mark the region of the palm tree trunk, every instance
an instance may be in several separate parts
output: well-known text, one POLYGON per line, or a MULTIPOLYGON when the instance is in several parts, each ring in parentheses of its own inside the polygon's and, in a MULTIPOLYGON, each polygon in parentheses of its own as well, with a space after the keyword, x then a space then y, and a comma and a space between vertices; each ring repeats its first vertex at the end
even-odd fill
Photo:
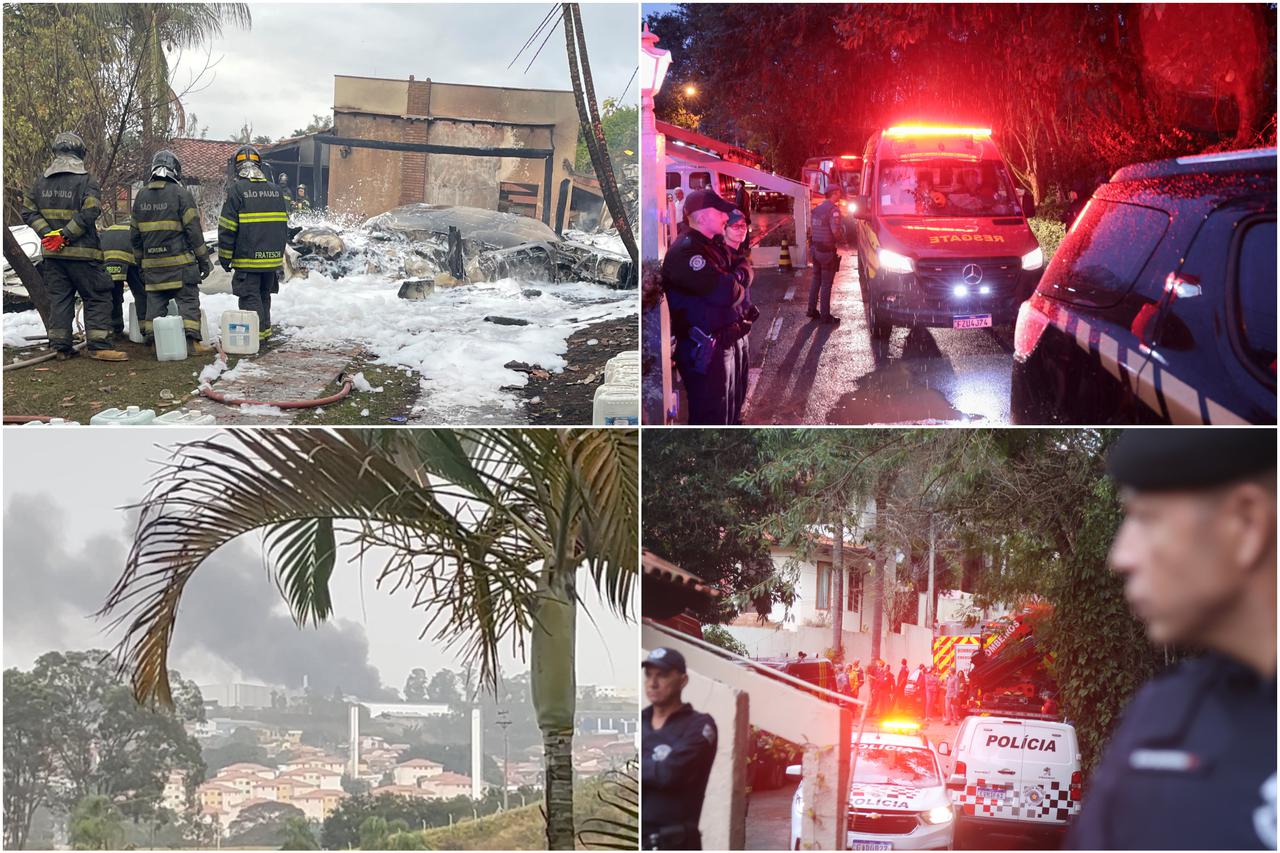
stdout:
POLYGON ((544 568, 539 593, 541 598, 531 640, 532 676, 531 683, 534 705, 544 742, 545 808, 547 827, 547 850, 571 850, 575 848, 572 747, 576 704, 575 647, 576 602, 571 571, 561 571, 557 578, 552 568, 544 568))
POLYGON ((591 161, 608 208, 634 266, 638 265, 639 254, 630 224, 630 218, 620 198, 598 115, 594 117, 588 109, 588 102, 594 112, 594 94, 585 47, 585 37, 581 30, 581 18, 576 4, 566 3, 562 6, 570 76, 580 120, 591 161))

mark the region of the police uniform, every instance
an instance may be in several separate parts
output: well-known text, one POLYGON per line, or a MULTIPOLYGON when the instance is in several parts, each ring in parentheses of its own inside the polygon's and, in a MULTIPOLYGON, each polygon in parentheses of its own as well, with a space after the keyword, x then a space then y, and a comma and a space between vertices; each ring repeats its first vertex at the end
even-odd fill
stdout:
POLYGON ((271 334, 271 296, 279 291, 279 272, 283 264, 288 227, 288 213, 286 200, 279 187, 259 174, 249 177, 236 177, 229 187, 219 220, 218 239, 219 262, 225 269, 233 270, 232 291, 238 297, 240 310, 254 311, 258 314, 260 335, 265 338, 271 334))
POLYGON ((87 346, 91 353, 110 351, 112 282, 103 269, 96 222, 101 212, 99 184, 85 171, 82 157, 55 151, 55 158, 42 177, 36 180, 23 199, 22 218, 42 239, 58 231, 67 242, 55 253, 45 253, 39 269, 51 304, 47 333, 51 347, 58 353, 72 353, 72 327, 75 314, 75 300, 78 294, 84 305, 87 346))
MULTIPOLYGON (((649 706, 642 711, 641 776, 643 805, 641 812, 641 848, 646 849, 671 850, 701 850, 701 841, 698 828, 707 784, 716 751, 717 729, 713 718, 685 703, 657 729, 652 726, 653 707, 649 706)), ((661 667, 686 672, 683 657, 672 650, 659 648, 650 653, 643 665, 661 667)))
MULTIPOLYGON (((1127 707, 1086 792, 1082 810, 1068 835, 1067 846, 1077 849, 1277 849, 1276 681, 1233 659, 1212 652, 1186 662, 1144 686, 1127 707)), ((1127 430, 1108 457, 1108 468, 1117 482, 1140 491, 1189 490, 1214 487, 1275 468, 1275 430, 1239 430, 1214 428, 1189 430, 1127 430)), ((1274 644, 1274 636, 1259 640, 1274 644)))
POLYGON ((840 265, 837 243, 838 239, 843 239, 843 224, 838 206, 829 200, 825 200, 814 209, 811 219, 810 237, 811 253, 810 260, 813 266, 812 278, 808 298, 808 316, 829 321, 834 320, 830 310, 834 277, 840 265))
MULTIPOLYGON (((732 258, 721 234, 710 239, 692 226, 671 245, 662 263, 662 283, 670 311, 672 332, 677 339, 674 357, 689 398, 689 424, 724 425, 739 423, 741 402, 745 399, 746 336, 751 322, 745 319, 748 304, 740 268, 747 263, 744 257, 732 258), (702 334, 714 340, 705 342, 702 334)), ((707 189, 691 194, 685 205, 696 205, 704 194, 715 199, 710 203, 718 207, 729 204, 707 189)))
POLYGON ((123 307, 123 294, 126 283, 132 295, 140 324, 146 321, 146 293, 140 274, 138 259, 133 250, 130 225, 118 224, 103 230, 99 235, 104 261, 104 269, 113 282, 111 315, 113 332, 118 335, 126 332, 123 307))

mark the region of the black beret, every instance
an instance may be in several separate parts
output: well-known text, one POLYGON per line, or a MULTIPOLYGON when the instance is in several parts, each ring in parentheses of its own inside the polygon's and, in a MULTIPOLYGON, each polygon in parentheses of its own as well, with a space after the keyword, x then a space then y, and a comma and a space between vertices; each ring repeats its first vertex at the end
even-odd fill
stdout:
POLYGON ((1125 430, 1111 449, 1107 461, 1108 472, 1119 484, 1141 491, 1170 491, 1212 488, 1276 469, 1276 433, 1274 428, 1205 428, 1158 428, 1125 430))

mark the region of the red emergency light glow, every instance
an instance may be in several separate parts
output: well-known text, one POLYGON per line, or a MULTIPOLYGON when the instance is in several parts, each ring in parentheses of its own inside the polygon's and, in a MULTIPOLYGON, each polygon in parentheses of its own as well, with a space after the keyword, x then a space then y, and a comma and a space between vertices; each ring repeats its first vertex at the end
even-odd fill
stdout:
POLYGON ((885 136, 900 137, 941 136, 961 136, 984 137, 990 136, 991 128, 957 127, 925 125, 898 125, 885 130, 885 136))

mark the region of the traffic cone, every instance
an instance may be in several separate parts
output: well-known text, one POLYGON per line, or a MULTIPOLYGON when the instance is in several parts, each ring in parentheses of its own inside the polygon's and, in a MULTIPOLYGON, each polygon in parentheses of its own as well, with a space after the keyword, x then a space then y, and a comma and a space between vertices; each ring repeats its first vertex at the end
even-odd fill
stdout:
POLYGON ((779 271, 785 271, 792 268, 792 264, 789 252, 788 244, 784 237, 782 241, 778 266, 779 271))

